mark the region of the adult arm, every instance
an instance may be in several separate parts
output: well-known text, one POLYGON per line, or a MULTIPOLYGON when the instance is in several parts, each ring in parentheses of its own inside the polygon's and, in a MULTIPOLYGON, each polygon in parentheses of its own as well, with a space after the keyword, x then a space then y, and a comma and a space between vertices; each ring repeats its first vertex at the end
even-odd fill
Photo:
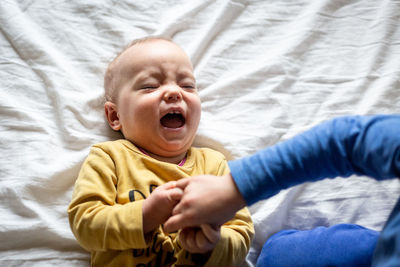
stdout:
POLYGON ((187 226, 192 226, 204 223, 222 223, 233 216, 234 212, 244 206, 244 204, 250 205, 260 200, 273 196, 283 189, 306 182, 316 181, 326 178, 333 178, 338 176, 347 177, 353 174, 369 176, 379 180, 400 177, 400 115, 378 115, 374 116, 350 116, 337 118, 323 123, 314 127, 307 131, 288 140, 267 148, 249 157, 229 162, 231 174, 223 176, 219 182, 212 183, 212 176, 200 176, 179 181, 177 185, 184 189, 184 194, 180 202, 173 210, 173 215, 164 225, 165 229, 172 231, 187 226))
POLYGON ((338 176, 347 177, 354 174, 370 176, 378 180, 400 177, 400 115, 377 115, 375 116, 354 116, 340 117, 321 124, 293 138, 263 150, 249 157, 230 162, 231 173, 238 189, 248 205, 276 194, 283 189, 306 182, 317 181, 326 178, 334 178, 338 176))

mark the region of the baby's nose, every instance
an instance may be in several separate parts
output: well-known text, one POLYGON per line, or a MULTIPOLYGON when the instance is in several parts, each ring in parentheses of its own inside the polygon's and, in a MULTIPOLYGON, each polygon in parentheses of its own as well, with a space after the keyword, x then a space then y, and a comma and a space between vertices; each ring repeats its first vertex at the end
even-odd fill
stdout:
POLYGON ((181 92, 179 88, 175 86, 170 86, 166 91, 164 95, 164 99, 167 101, 174 101, 181 100, 182 98, 181 92))

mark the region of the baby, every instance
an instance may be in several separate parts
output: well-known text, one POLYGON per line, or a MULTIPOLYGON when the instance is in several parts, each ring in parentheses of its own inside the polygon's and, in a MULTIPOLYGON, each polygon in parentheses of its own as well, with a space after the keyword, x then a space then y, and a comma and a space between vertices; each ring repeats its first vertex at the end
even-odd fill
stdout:
POLYGON ((193 148, 192 144, 200 121, 201 105, 197 90, 191 61, 182 48, 170 40, 157 37, 149 37, 135 41, 112 61, 107 70, 105 77, 105 114, 111 129, 122 132, 124 139, 97 144, 92 147, 89 155, 83 164, 74 188, 73 196, 68 211, 71 228, 81 246, 91 252, 91 266, 235 266, 243 262, 248 251, 254 232, 253 226, 247 209, 240 210, 231 220, 223 225, 201 225, 195 228, 186 228, 174 233, 166 233, 161 225, 171 216, 172 210, 182 196, 182 190, 175 186, 175 181, 185 177, 207 174, 220 176, 229 173, 226 160, 221 153, 207 148, 193 148))

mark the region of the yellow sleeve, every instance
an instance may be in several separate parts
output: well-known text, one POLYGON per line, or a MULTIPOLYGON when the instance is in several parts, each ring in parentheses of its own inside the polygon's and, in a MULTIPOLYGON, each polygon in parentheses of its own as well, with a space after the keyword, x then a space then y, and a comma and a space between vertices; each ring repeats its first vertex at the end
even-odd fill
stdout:
POLYGON ((137 201, 129 203, 123 205, 116 203, 117 192, 116 189, 117 179, 115 171, 115 167, 113 159, 105 151, 98 147, 92 147, 89 155, 83 164, 77 180, 75 186, 71 202, 68 209, 69 220, 72 231, 82 247, 89 251, 122 250, 134 248, 143 248, 147 247, 143 232, 142 223, 142 205, 143 201, 137 201))

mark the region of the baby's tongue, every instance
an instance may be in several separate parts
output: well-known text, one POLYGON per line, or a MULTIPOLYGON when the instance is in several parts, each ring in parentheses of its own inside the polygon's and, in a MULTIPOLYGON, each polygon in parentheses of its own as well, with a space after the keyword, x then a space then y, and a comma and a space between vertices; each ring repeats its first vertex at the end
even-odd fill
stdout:
POLYGON ((180 114, 168 114, 163 117, 162 117, 160 121, 163 126, 169 128, 178 128, 183 126, 184 124, 184 119, 182 115, 180 114))

